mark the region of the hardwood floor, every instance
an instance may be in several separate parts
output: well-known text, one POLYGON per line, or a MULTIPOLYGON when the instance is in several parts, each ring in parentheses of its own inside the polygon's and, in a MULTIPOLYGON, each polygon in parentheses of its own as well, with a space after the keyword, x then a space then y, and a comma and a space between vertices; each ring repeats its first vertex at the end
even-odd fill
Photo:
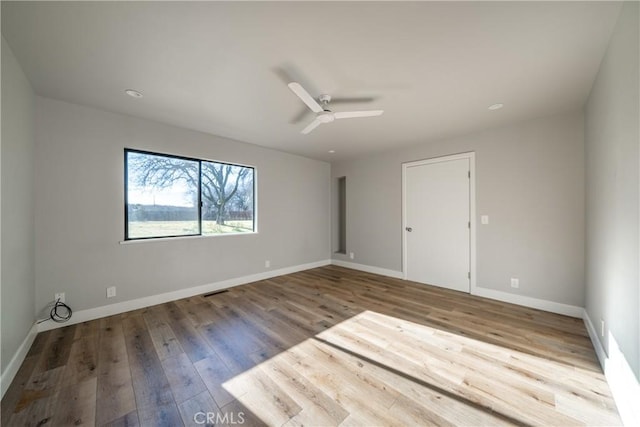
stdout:
POLYGON ((328 266, 241 286, 214 295, 194 297, 71 326, 39 334, 2 402, 2 426, 70 425, 133 426, 225 425, 318 426, 341 425, 555 425, 621 425, 619 417, 582 321, 450 291, 333 266, 328 266))

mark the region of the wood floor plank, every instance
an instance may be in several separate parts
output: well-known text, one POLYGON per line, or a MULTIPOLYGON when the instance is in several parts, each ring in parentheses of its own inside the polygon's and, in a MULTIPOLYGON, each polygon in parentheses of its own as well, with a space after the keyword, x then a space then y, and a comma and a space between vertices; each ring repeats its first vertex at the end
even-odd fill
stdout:
POLYGON ((183 353, 174 357, 163 360, 162 365, 166 376, 169 382, 175 402, 179 404, 205 391, 206 387, 187 355, 183 353))
POLYGON ((249 408, 266 423, 269 425, 281 425, 299 413, 302 409, 283 389, 259 369, 255 369, 240 374, 225 383, 225 387, 232 395, 238 395, 238 401, 243 405, 249 408))
POLYGON ((11 417, 9 421, 9 425, 38 425, 49 422, 54 415, 58 397, 58 392, 64 374, 65 366, 61 366, 45 371, 41 371, 42 367, 47 365, 42 359, 46 359, 46 354, 42 354, 29 380, 25 385, 11 417))
POLYGON ((207 357, 211 354, 212 350, 207 342, 193 326, 190 321, 182 311, 177 304, 172 302, 159 306, 159 309, 163 310, 165 317, 181 346, 192 362, 196 362, 207 357))
POLYGON ((141 426, 168 427, 178 427, 183 425, 181 417, 178 411, 177 406, 174 402, 166 404, 156 405, 153 407, 146 407, 140 408, 138 414, 141 426))
MULTIPOLYGON (((189 311, 185 313, 195 328, 205 325, 213 323, 219 321, 219 317, 215 313, 218 307, 213 305, 210 301, 204 301, 192 306, 191 306, 189 311)), ((180 307, 184 307, 181 304, 180 307)))
POLYGON ((349 412, 320 389, 293 368, 283 357, 276 356, 265 360, 261 358, 257 360, 260 364, 260 369, 276 383, 295 401, 304 409, 294 416, 296 425, 338 425, 349 416, 349 412))
POLYGON ((236 427, 240 425, 248 427, 262 427, 270 425, 267 421, 258 416, 249 408, 244 405, 238 400, 234 400, 220 409, 223 417, 227 416, 226 421, 219 423, 220 427, 236 427))
POLYGON ((45 346, 49 339, 49 337, 53 330, 49 330, 44 332, 38 333, 32 345, 27 353, 26 358, 34 356, 40 355, 45 346))
POLYGON ((327 348, 319 348, 316 343, 308 342, 287 352, 284 356, 296 370, 337 403, 350 413, 340 425, 394 425, 394 419, 388 414, 388 410, 396 400, 398 393, 385 385, 384 389, 389 389, 390 393, 385 395, 384 391, 380 390, 380 382, 368 375, 363 376, 352 369, 348 370, 344 360, 339 360, 332 354, 326 353, 327 348), (341 369, 335 369, 333 365, 339 365, 341 369), (329 360, 329 364, 324 363, 329 360), (373 384, 369 385, 370 380, 373 384))
MULTIPOLYGON (((421 382, 418 378, 400 375, 387 367, 359 358, 355 365, 382 381, 390 387, 396 390, 400 396, 413 401, 415 405, 430 408, 437 408, 436 414, 455 425, 474 426, 484 425, 497 426, 514 424, 508 420, 498 416, 479 405, 475 405, 471 402, 437 387, 427 382, 421 382)), ((434 415, 426 415, 426 419, 433 419, 434 415)), ((394 412, 398 407, 393 408, 398 402, 397 400, 392 407, 394 412)))
POLYGON ((28 404, 12 414, 7 425, 10 426, 23 426, 27 427, 44 425, 51 422, 55 414, 55 408, 57 403, 58 395, 52 392, 54 390, 42 390, 37 399, 30 399, 28 404))
POLYGON ((14 380, 1 403, 3 426, 35 426, 39 425, 158 426, 202 425, 192 418, 197 412, 213 413, 215 426, 303 426, 551 425, 621 425, 619 415, 582 320, 420 284, 334 266, 326 266, 243 285, 209 296, 196 296, 38 334, 14 380))
POLYGON ((445 418, 443 415, 438 414, 438 411, 426 407, 421 405, 416 405, 414 401, 403 396, 398 396, 398 397, 390 409, 389 407, 389 414, 395 421, 404 425, 422 425, 435 426, 452 427, 456 425, 453 420, 445 418))
MULTIPOLYGON (((381 410, 388 409, 392 406, 398 397, 398 393, 394 390, 390 389, 387 385, 373 376, 363 375, 353 368, 354 367, 344 355, 322 342, 313 342, 307 347, 313 359, 305 359, 321 362, 322 368, 325 373, 333 375, 339 388, 334 391, 344 394, 351 393, 351 399, 363 399, 361 402, 381 410)), ((323 374, 319 374, 316 378, 322 378, 323 374)))
POLYGON ((80 382, 64 388, 60 390, 52 423, 53 425, 84 426, 95 426, 96 400, 97 377, 93 377, 84 379, 80 382))
POLYGON ((242 349, 239 343, 241 342, 239 338, 227 335, 219 328, 214 324, 202 326, 198 329, 209 343, 210 347, 214 349, 217 356, 222 360, 229 371, 235 374, 243 372, 253 367, 254 363, 242 349))
MULTIPOLYGON (((217 307, 210 305, 209 310, 214 320, 205 326, 213 326, 226 336, 228 341, 232 340, 234 345, 241 351, 248 354, 255 352, 261 349, 263 345, 255 338, 252 332, 256 327, 252 324, 245 322, 241 314, 229 306, 217 307)), ((232 302, 236 305, 236 300, 232 302)))
POLYGON ((82 331, 77 328, 76 333, 77 338, 72 342, 71 349, 62 381, 63 387, 84 382, 84 381, 97 377, 98 353, 98 346, 99 340, 97 334, 89 335, 78 335, 77 331, 82 331))
POLYGON ((235 302, 234 309, 238 314, 237 319, 244 324, 246 328, 246 332, 252 336, 254 340, 261 343, 262 347, 261 351, 255 352, 263 352, 267 349, 279 352, 284 351, 289 348, 290 344, 287 336, 282 334, 270 324, 268 317, 260 315, 260 308, 250 301, 244 299, 235 302))
MULTIPOLYGON (((133 411, 123 416, 112 421, 102 425, 104 427, 139 427, 140 425, 138 417, 137 411, 133 411)), ((96 424, 99 425, 101 424, 96 424)))
POLYGON ((179 411, 183 422, 186 427, 194 427, 201 426, 205 424, 211 425, 222 420, 222 414, 220 409, 216 404, 209 392, 206 390, 198 394, 183 402, 179 406, 179 411))
POLYGON ((123 319, 123 326, 129 364, 132 376, 135 397, 139 419, 142 425, 158 423, 164 425, 171 420, 180 419, 169 384, 141 314, 123 319))
POLYGON ((177 338, 165 319, 159 312, 158 308, 151 308, 143 313, 143 317, 148 327, 149 332, 160 360, 164 360, 178 355, 184 352, 177 338))
POLYGON ((5 394, 0 404, 0 426, 3 425, 7 426, 10 418, 14 412, 22 394, 31 376, 36 364, 38 361, 38 354, 33 354, 30 356, 26 357, 18 371, 11 385, 5 394))
POLYGON ((74 339, 75 340, 92 336, 98 336, 100 331, 100 326, 99 322, 87 321, 89 322, 84 322, 77 324, 75 332, 74 339))
POLYGON ((71 351, 72 344, 74 340, 76 325, 72 325, 51 331, 45 344, 41 352, 40 365, 37 369, 41 372, 51 370, 65 365, 66 364, 71 351))
POLYGON ((227 391, 224 387, 224 383, 233 378, 234 376, 221 359, 213 355, 194 364, 194 365, 199 374, 210 393, 218 406, 222 407, 236 400, 236 397, 227 391))
POLYGON ((96 425, 103 425, 121 419, 123 423, 132 423, 134 418, 137 420, 137 411, 134 417, 126 415, 136 411, 133 384, 123 329, 120 315, 101 319, 100 324, 99 357, 96 400, 101 403, 96 407, 96 425))

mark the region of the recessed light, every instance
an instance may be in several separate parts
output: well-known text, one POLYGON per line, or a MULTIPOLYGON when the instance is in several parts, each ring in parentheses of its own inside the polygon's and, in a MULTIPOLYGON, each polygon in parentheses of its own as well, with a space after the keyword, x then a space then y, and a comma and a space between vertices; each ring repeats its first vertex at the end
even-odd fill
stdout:
POLYGON ((143 96, 143 94, 133 89, 128 89, 124 91, 126 92, 125 93, 130 96, 136 98, 142 98, 143 96))
POLYGON ((335 153, 335 150, 330 150, 327 152, 331 154, 335 153))
POLYGON ((493 104, 488 107, 489 110, 496 110, 500 109, 504 107, 504 104, 500 103, 495 103, 497 104, 493 104))

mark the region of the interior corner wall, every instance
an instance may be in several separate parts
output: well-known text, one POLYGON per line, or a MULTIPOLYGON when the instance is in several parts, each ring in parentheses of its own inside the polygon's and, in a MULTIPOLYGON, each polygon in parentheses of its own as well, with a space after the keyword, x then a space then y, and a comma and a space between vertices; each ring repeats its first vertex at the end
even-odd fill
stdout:
POLYGON ((353 252, 356 258, 352 261, 345 255, 333 254, 334 259, 400 272, 402 270, 401 165, 406 162, 471 151, 476 152, 476 222, 477 286, 569 305, 582 307, 584 303, 584 146, 583 113, 579 111, 552 117, 534 120, 456 138, 405 148, 360 159, 334 163, 332 167, 332 178, 347 176, 347 252, 353 252), (520 288, 514 291, 510 286, 510 277, 520 278, 520 288), (479 215, 489 215, 489 225, 480 225, 479 215))
POLYGON ((2 197, 1 210, 1 302, 1 369, 3 373, 33 326, 35 318, 34 309, 35 292, 34 259, 34 219, 33 172, 35 135, 35 95, 25 75, 6 41, 2 38, 2 56, 1 87, 2 97, 1 193, 2 197))
POLYGON ((266 272, 265 261, 270 260, 272 270, 330 260, 330 164, 261 147, 151 121, 41 97, 36 97, 36 108, 36 308, 42 308, 52 300, 55 292, 66 292, 66 302, 75 310, 84 310, 266 272), (124 148, 129 148, 255 166, 257 183, 257 215, 258 233, 252 234, 169 239, 120 244, 124 237, 124 148), (117 297, 107 300, 105 291, 110 286, 117 286, 117 297))
POLYGON ((639 250, 640 144, 639 31, 638 2, 625 2, 586 106, 585 124, 587 187, 586 200, 587 226, 586 281, 586 310, 591 321, 600 334, 600 319, 605 320, 605 335, 598 337, 609 357, 612 344, 609 340, 613 338, 636 377, 640 380, 640 302, 639 250))

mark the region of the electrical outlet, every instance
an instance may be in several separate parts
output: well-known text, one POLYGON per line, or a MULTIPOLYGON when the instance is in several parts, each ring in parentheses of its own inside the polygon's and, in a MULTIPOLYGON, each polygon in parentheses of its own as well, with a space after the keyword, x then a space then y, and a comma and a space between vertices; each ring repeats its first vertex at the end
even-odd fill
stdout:
POLYGON ((349 254, 349 258, 352 259, 356 258, 355 257, 355 256, 354 252, 350 252, 349 254))
POLYGON ((65 302, 65 293, 55 293, 54 297, 54 301, 58 301, 58 300, 63 303, 65 302))
POLYGON ((270 260, 266 260, 264 265, 266 269, 267 268, 270 268, 270 260))
POLYGON ((511 278, 511 287, 514 288, 519 288, 519 279, 517 278, 511 278))
POLYGON ((116 287, 114 286, 110 287, 109 286, 106 290, 106 297, 108 298, 112 298, 116 296, 116 287))
POLYGON ((604 338, 605 334, 605 322, 602 318, 601 320, 601 337, 604 338))

